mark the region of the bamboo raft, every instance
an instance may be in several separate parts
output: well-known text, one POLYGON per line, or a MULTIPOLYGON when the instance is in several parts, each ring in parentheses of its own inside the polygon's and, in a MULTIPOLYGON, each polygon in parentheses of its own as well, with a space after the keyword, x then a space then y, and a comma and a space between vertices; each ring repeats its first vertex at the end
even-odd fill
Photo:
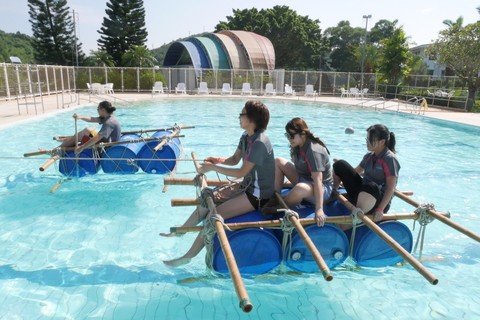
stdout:
POLYGON ((58 161, 58 170, 67 177, 80 177, 97 173, 101 168, 105 173, 124 174, 133 174, 141 170, 146 173, 159 174, 170 173, 174 170, 182 149, 180 138, 185 136, 180 134, 182 129, 195 128, 192 126, 181 126, 177 125, 167 128, 145 129, 122 132, 120 141, 105 143, 99 143, 88 148, 76 155, 74 147, 56 148, 25 153, 23 157, 29 157, 43 155, 51 155, 38 169, 43 172, 58 161))
MULTIPOLYGON (((334 278, 330 269, 342 263, 350 255, 359 266, 382 267, 405 262, 409 264, 432 285, 438 284, 439 279, 420 262, 426 226, 431 222, 437 220, 479 242, 480 236, 449 219, 451 215, 436 211, 432 205, 422 205, 410 198, 411 193, 395 190, 395 196, 416 208, 413 213, 396 213, 385 214, 381 223, 373 223, 373 217, 364 213, 353 205, 341 194, 336 195, 336 200, 323 207, 327 215, 325 227, 317 227, 312 208, 301 206, 288 209, 280 194, 275 194, 284 208, 278 218, 268 219, 262 216, 258 211, 249 213, 221 222, 217 214, 214 202, 208 192, 201 192, 209 186, 218 186, 229 182, 207 180, 204 174, 198 174, 195 179, 187 178, 165 177, 164 185, 195 185, 200 198, 190 199, 172 199, 171 206, 186 205, 207 206, 210 211, 205 226, 183 227, 171 227, 170 231, 179 234, 190 232, 203 232, 209 234, 205 229, 214 227, 215 238, 206 245, 213 245, 213 250, 207 247, 207 252, 213 252, 213 257, 207 257, 207 265, 217 272, 230 274, 239 300, 240 308, 245 312, 250 312, 253 308, 244 284, 241 275, 264 273, 271 270, 284 262, 291 269, 302 272, 320 272, 326 281, 330 281, 334 278), (420 230, 414 252, 421 238, 419 258, 411 254, 413 245, 411 231, 399 220, 414 220, 420 223, 420 230), (277 237, 282 239, 284 252, 279 252, 268 245, 269 241, 278 243, 277 237), (343 232, 335 224, 346 224, 354 226, 349 232, 343 232), (267 246, 268 254, 255 250, 267 246), (271 258, 271 253, 278 254, 274 262, 267 260, 271 258)), ((192 158, 198 173, 198 166, 194 152, 192 158)))

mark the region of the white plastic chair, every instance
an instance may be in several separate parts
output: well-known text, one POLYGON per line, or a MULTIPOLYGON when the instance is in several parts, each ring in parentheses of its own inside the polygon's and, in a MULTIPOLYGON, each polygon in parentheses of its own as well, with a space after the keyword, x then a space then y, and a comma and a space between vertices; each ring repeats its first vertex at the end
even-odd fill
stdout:
POLYGON ((179 82, 175 88, 175 94, 179 93, 184 94, 186 94, 186 88, 185 83, 180 82, 180 84, 179 82))
POLYGON ((265 95, 270 95, 274 96, 276 95, 276 91, 273 87, 273 84, 271 83, 267 83, 265 87, 265 95))
POLYGON ((164 94, 162 93, 164 93, 163 82, 159 81, 156 81, 154 84, 153 88, 152 86, 152 95, 156 93, 164 94))
POLYGON ((229 83, 223 83, 222 88, 221 94, 223 95, 226 94, 230 94, 231 96, 232 92, 232 88, 231 88, 229 83))
POLYGON ((111 83, 107 83, 104 85, 104 89, 105 93, 110 94, 114 94, 113 85, 115 84, 111 83))
POLYGON ((86 83, 88 91, 89 94, 93 94, 93 92, 94 94, 93 89, 90 83, 86 83))
POLYGON ((207 84, 206 82, 200 82, 198 89, 198 94, 207 94, 207 95, 209 94, 207 84))
POLYGON ((360 92, 358 88, 352 87, 354 88, 350 88, 349 91, 349 95, 351 96, 358 97, 360 94, 360 92))
POLYGON ((244 83, 242 84, 242 88, 241 95, 247 94, 245 95, 252 95, 252 90, 250 86, 250 83, 244 83))
POLYGON ((367 96, 369 89, 367 88, 365 88, 360 91, 360 95, 362 98, 367 96))
POLYGON ((284 94, 287 95, 294 96, 296 95, 295 91, 289 84, 285 84, 285 90, 284 94))
POLYGON ((350 95, 348 91, 344 88, 342 88, 344 87, 340 88, 341 93, 341 97, 349 97, 350 95))
POLYGON ((104 85, 103 85, 99 83, 92 83, 90 86, 93 94, 101 94, 105 93, 105 89, 104 85))
POLYGON ((314 90, 314 86, 310 84, 307 84, 305 88, 305 96, 316 96, 317 94, 316 90, 314 90))

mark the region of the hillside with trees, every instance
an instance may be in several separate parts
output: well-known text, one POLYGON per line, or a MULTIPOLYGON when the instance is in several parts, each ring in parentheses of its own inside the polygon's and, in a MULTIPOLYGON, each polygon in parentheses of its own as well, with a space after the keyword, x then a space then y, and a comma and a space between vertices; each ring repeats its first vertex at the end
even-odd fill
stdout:
POLYGON ((19 32, 15 33, 7 33, 0 30, 0 62, 10 62, 9 56, 15 56, 19 58, 24 63, 30 64, 35 63, 34 53, 34 49, 32 45, 32 39, 30 36, 23 34, 19 32))

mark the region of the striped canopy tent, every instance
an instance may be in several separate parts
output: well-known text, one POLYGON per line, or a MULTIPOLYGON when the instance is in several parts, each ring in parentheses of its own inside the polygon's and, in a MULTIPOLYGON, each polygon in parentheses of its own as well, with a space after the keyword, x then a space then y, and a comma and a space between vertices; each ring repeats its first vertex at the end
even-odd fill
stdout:
POLYGON ((249 69, 250 67, 247 56, 244 50, 240 44, 236 42, 230 37, 227 35, 219 33, 212 33, 207 35, 217 40, 222 46, 227 54, 230 64, 230 69, 249 69))
POLYGON ((167 51, 165 56, 163 65, 166 67, 173 67, 178 66, 193 65, 194 68, 197 75, 198 76, 201 69, 208 69, 212 67, 202 47, 191 40, 186 41, 178 41, 172 44, 167 51))
POLYGON ((195 37, 190 39, 191 41, 202 48, 210 64, 213 69, 230 69, 230 65, 228 60, 227 55, 223 48, 221 44, 208 37, 195 37))
POLYGON ((269 39, 253 32, 229 30, 224 30, 217 33, 196 37, 192 37, 185 40, 173 43, 167 51, 163 65, 166 67, 178 67, 192 64, 198 77, 200 69, 228 69, 273 70, 275 67, 275 53, 274 48, 269 39))
POLYGON ((245 31, 239 31, 225 30, 218 33, 224 34, 230 37, 238 44, 240 44, 245 51, 249 61, 249 68, 254 70, 257 69, 265 69, 269 70, 266 59, 264 55, 264 50, 257 39, 254 33, 245 31))

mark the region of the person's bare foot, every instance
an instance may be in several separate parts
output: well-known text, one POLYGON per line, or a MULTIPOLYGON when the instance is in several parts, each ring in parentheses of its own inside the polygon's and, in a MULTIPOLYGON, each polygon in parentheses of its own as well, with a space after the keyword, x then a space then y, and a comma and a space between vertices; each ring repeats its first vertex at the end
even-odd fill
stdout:
POLYGON ((164 264, 171 267, 176 267, 187 264, 191 261, 191 258, 188 258, 183 257, 174 259, 171 260, 167 260, 163 261, 164 264))

